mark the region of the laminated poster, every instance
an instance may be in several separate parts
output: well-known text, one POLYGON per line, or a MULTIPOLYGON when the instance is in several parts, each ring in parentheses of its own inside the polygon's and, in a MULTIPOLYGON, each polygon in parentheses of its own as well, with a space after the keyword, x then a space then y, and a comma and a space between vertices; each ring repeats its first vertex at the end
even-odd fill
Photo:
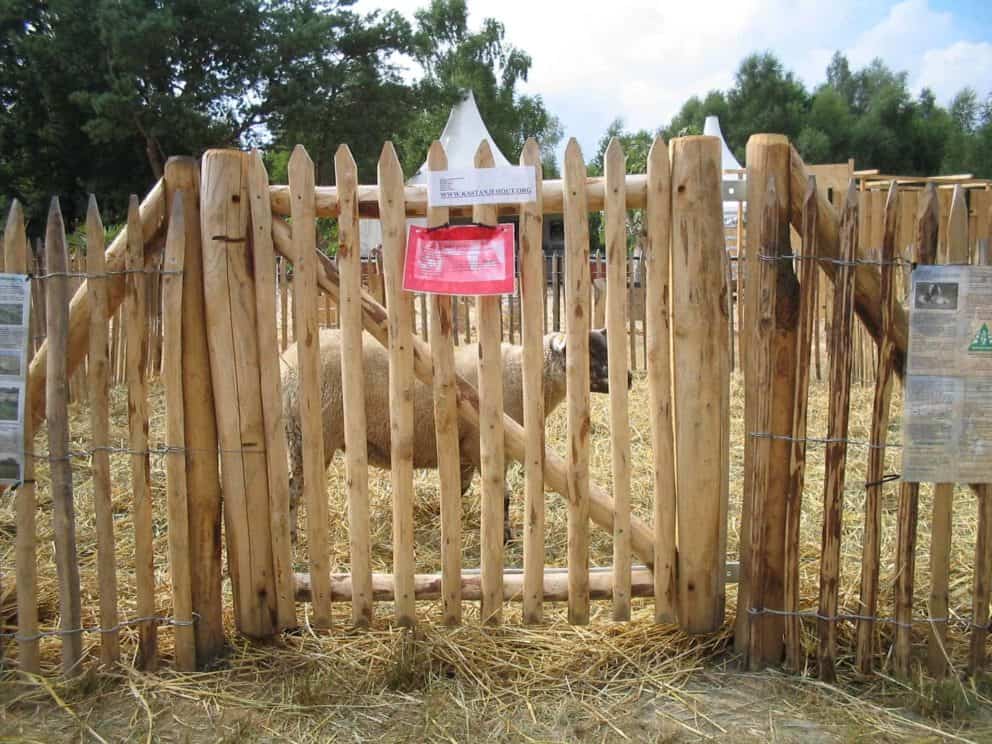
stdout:
POLYGON ((512 224, 500 224, 494 227, 474 225, 452 226, 431 229, 415 225, 410 226, 404 270, 403 289, 407 291, 446 295, 500 295, 514 293, 514 230, 512 224))
POLYGON ((26 275, 0 273, 0 484, 8 485, 20 483, 23 479, 23 471, 25 451, 24 440, 25 395, 28 366, 30 295, 31 285, 26 275))
POLYGON ((911 482, 954 483, 992 483, 992 266, 918 266, 912 273, 909 320, 909 341, 905 380, 902 479, 911 482))

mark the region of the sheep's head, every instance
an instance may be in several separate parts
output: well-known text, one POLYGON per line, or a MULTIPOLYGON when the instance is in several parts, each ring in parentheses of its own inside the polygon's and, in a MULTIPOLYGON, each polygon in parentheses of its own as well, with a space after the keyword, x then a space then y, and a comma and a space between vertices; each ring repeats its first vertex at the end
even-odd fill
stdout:
MULTIPOLYGON (((606 328, 590 330, 589 338, 590 392, 609 394, 609 374, 607 336, 606 328)), ((565 334, 561 333, 551 335, 551 342, 550 346, 552 354, 558 356, 561 370, 565 369, 566 339, 565 334)), ((632 384, 632 375, 628 369, 628 390, 632 384)))

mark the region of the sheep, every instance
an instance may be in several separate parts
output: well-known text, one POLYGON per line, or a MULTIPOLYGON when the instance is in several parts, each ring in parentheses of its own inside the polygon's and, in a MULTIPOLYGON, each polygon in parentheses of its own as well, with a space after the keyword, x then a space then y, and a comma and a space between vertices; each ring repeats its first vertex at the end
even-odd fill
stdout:
MULTIPOLYGON (((366 331, 363 336, 368 462, 374 466, 388 469, 390 465, 390 431, 388 394, 388 351, 366 331)), ((340 330, 325 329, 320 332, 321 400, 325 468, 329 465, 336 451, 345 449, 341 379, 340 330)), ((303 486, 302 433, 299 415, 297 353, 295 344, 283 353, 282 393, 284 418, 290 459, 290 496, 291 524, 295 540, 296 512, 303 486)), ((413 467, 420 469, 437 469, 437 458, 432 389, 416 379, 414 393, 414 440, 413 467)), ((544 393, 545 415, 550 415, 565 397, 565 336, 559 332, 544 336, 544 393)), ((503 367, 504 411, 519 423, 523 424, 522 346, 503 343, 501 347, 503 367)), ((609 393, 606 330, 590 331, 590 392, 609 393)), ((461 493, 466 493, 476 470, 480 469, 479 438, 477 431, 460 422, 461 493)), ((478 367, 478 345, 462 345, 455 350, 456 372, 477 387, 478 367)), ((505 497, 505 540, 510 537, 508 492, 505 497)), ((628 371, 628 388, 632 377, 628 371)))

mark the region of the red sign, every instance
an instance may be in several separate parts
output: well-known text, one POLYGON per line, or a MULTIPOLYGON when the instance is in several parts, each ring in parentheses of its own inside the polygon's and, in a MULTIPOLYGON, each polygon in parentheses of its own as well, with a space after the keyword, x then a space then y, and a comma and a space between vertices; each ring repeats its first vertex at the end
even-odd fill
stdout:
POLYGON ((444 227, 433 229, 410 225, 404 273, 403 289, 408 291, 450 295, 491 295, 512 294, 514 290, 514 232, 512 224, 500 224, 494 227, 472 225, 444 227))

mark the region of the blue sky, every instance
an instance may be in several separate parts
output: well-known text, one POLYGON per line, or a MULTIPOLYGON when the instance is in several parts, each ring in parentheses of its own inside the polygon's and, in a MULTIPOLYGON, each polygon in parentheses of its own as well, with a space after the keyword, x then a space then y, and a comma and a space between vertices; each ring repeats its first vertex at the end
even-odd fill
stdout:
MULTIPOLYGON (((476 27, 489 15, 505 23, 507 41, 528 51, 534 62, 525 92, 542 95, 548 107, 561 119, 566 137, 575 136, 589 158, 594 153, 597 142, 613 118, 622 118, 628 128, 655 129, 667 123, 689 96, 730 87, 739 61, 750 52, 771 50, 811 88, 824 80, 826 66, 835 50, 844 51, 855 69, 880 56, 891 68, 907 71, 913 92, 930 86, 943 104, 965 85, 975 88, 982 98, 992 92, 992 0, 728 0, 615 0, 609 3, 574 0, 564 3, 535 0, 468 0, 470 24, 476 27)), ((424 0, 358 0, 359 11, 392 6, 410 17, 424 0)))

